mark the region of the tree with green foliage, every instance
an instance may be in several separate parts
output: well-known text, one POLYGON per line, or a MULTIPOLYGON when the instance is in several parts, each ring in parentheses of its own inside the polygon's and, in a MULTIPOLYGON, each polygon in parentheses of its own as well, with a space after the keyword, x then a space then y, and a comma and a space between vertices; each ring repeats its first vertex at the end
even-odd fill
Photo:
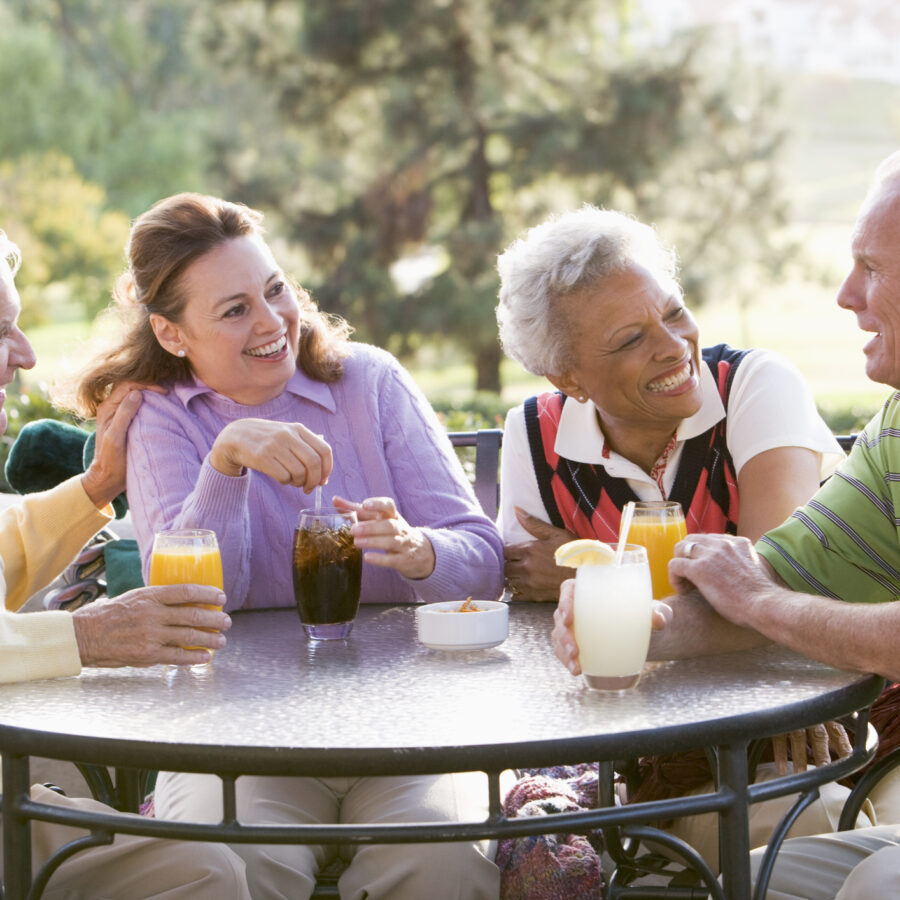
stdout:
POLYGON ((47 321, 46 296, 48 286, 63 285, 64 300, 76 304, 89 319, 108 304, 113 277, 124 267, 124 247, 129 233, 129 219, 122 213, 107 209, 105 192, 100 186, 83 181, 69 158, 51 152, 45 155, 21 157, 17 161, 0 163, 0 224, 22 249, 25 262, 17 279, 22 305, 21 325, 27 328, 47 321))
POLYGON ((0 81, 4 86, 4 102, 0 106, 0 223, 23 248, 26 263, 19 278, 26 327, 46 320, 49 295, 56 299, 55 307, 74 306, 89 318, 108 304, 113 278, 122 269, 130 216, 141 212, 161 197, 179 190, 206 190, 210 139, 217 104, 209 102, 219 89, 208 82, 191 47, 191 8, 176 0, 113 4, 93 0, 0 0, 0 81))
POLYGON ((178 0, 143 0, 115 5, 101 0, 0 0, 0 81, 4 86, 4 102, 0 107, 0 161, 57 151, 71 159, 82 178, 102 186, 111 206, 134 216, 164 195, 180 190, 204 189, 210 159, 208 125, 215 120, 219 89, 195 62, 190 25, 193 7, 178 0))
MULTIPOLYGON (((633 10, 626 0, 332 0, 328 3, 287 0, 148 0, 118 5, 96 0, 0 0, 0 71, 7 100, 0 109, 0 162, 33 172, 68 157, 83 185, 102 185, 105 200, 84 200, 133 215, 177 189, 212 190, 263 208, 290 243, 279 253, 300 270, 324 308, 347 316, 363 337, 402 353, 424 340, 447 339, 464 348, 476 366, 479 389, 498 390, 500 353, 494 320, 496 254, 513 236, 556 210, 590 202, 625 209, 656 223, 681 252, 689 299, 696 304, 711 294, 747 297, 761 268, 776 269, 784 257, 776 239, 782 215, 774 166, 781 138, 771 119, 778 98, 759 89, 738 67, 711 63, 699 38, 641 52, 633 49, 633 10)), ((85 255, 86 279, 100 278, 92 250, 85 255)), ((49 247, 34 255, 48 259, 69 251, 49 247)), ((90 284, 72 293, 99 296, 90 284)))
POLYGON ((240 119, 238 143, 220 147, 219 162, 230 195, 278 213, 288 234, 308 255, 310 286, 324 308, 347 316, 364 337, 402 352, 418 336, 451 338, 467 351, 477 370, 477 389, 498 390, 501 353, 495 334, 496 255, 513 236, 556 210, 588 202, 625 209, 659 224, 665 237, 676 242, 685 261, 685 281, 695 301, 761 265, 778 264, 770 244, 783 216, 772 166, 782 138, 770 120, 773 97, 735 93, 733 77, 716 80, 708 74, 700 39, 638 54, 629 44, 630 3, 598 0, 334 0, 324 3, 278 0, 221 0, 197 14, 201 44, 234 89, 235 120, 240 119), (426 261, 425 274, 412 282, 397 276, 416 259, 426 261))

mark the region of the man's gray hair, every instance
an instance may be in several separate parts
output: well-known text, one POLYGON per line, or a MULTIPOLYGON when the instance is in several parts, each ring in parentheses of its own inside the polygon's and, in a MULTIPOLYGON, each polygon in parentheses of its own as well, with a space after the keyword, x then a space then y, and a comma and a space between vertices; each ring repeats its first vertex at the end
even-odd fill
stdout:
POLYGON ((21 252, 18 246, 9 239, 4 231, 0 228, 0 259, 4 260, 9 266, 14 277, 21 264, 21 252))
POLYGON ((556 216, 533 228, 510 245, 497 259, 501 283, 496 311, 501 342, 507 355, 521 363, 529 372, 539 375, 562 375, 572 367, 571 343, 578 324, 568 322, 560 300, 589 289, 600 289, 605 279, 637 265, 648 270, 665 289, 681 295, 677 279, 677 261, 674 249, 663 244, 654 228, 620 212, 585 205, 580 209, 556 216))

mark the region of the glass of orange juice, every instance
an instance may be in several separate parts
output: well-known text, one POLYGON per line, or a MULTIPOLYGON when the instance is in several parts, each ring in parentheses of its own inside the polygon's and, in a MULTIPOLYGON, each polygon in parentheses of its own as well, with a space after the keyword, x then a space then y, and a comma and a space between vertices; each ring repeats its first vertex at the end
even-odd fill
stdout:
MULTIPOLYGON (((223 590, 223 577, 220 553, 215 532, 204 529, 179 529, 159 532, 155 535, 150 564, 149 585, 199 584, 213 586, 223 590)), ((203 605, 212 610, 220 607, 203 605)), ((184 649, 209 649, 190 647, 184 649)))
POLYGON ((686 536, 686 527, 684 515, 681 505, 674 501, 643 501, 635 503, 634 514, 627 538, 629 543, 637 544, 646 547, 651 573, 654 600, 675 593, 669 581, 667 568, 669 560, 673 558, 675 545, 686 536))

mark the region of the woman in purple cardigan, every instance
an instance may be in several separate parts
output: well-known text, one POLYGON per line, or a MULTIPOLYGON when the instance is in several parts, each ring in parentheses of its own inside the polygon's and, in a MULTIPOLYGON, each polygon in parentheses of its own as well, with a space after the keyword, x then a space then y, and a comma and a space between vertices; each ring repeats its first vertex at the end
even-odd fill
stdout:
MULTIPOLYGON (((404 602, 472 596, 493 600, 502 590, 502 543, 494 524, 484 516, 432 409, 403 368, 385 351, 349 341, 347 324, 319 312, 310 297, 283 273, 262 237, 261 215, 244 206, 197 194, 180 194, 159 202, 135 221, 128 248, 129 267, 116 287, 115 300, 130 319, 121 343, 91 364, 78 385, 80 412, 90 416, 111 388, 125 379, 168 387, 166 395, 148 392, 129 432, 127 490, 146 572, 155 531, 179 527, 203 527, 216 531, 222 554, 227 610, 294 605, 290 552, 296 519, 316 486, 325 484, 336 505, 358 510, 354 542, 364 550, 363 602, 404 602)), ((413 778, 321 779, 242 777, 238 782, 238 811, 243 820, 260 822, 335 821, 432 821, 485 816, 486 792, 475 792, 459 775, 413 778)), ((449 843, 407 847, 375 846, 341 850, 352 858, 340 884, 342 898, 497 897, 500 875, 479 844, 449 843)), ((254 898, 307 897, 334 848, 239 845, 254 898)), ((221 789, 215 776, 164 772, 157 783, 156 809, 163 817, 210 822, 221 818, 221 789)))

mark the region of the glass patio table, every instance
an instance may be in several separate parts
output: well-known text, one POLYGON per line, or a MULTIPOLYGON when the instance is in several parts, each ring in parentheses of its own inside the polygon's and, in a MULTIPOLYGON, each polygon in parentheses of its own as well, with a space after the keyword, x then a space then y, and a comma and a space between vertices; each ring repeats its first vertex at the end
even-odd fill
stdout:
POLYGON ((552 605, 512 603, 508 640, 493 649, 455 653, 430 650, 415 640, 415 606, 364 605, 348 641, 308 644, 294 610, 235 612, 227 646, 207 667, 85 670, 79 677, 0 686, 0 751, 3 757, 3 828, 5 900, 23 900, 31 887, 29 818, 91 827, 95 835, 82 845, 64 848, 35 878, 36 895, 65 856, 117 832, 237 843, 356 843, 493 838, 638 825, 710 810, 719 814, 722 884, 707 886, 714 897, 750 898, 748 803, 815 787, 859 769, 874 753, 866 738, 866 714, 858 715, 854 756, 824 767, 757 785, 748 785, 748 742, 847 715, 870 705, 884 684, 880 678, 837 670, 777 647, 650 665, 636 688, 618 695, 589 691, 556 660, 551 649, 552 605), (488 773, 489 817, 481 822, 396 825, 252 825, 237 820, 233 783, 240 774, 355 776, 437 773, 479 770, 488 773), (505 819, 501 811, 500 772, 513 768, 610 761, 697 748, 712 748, 718 757, 719 788, 710 794, 528 818, 505 819), (153 769, 215 773, 223 778, 224 821, 213 825, 112 814, 97 815, 30 801, 29 760, 33 756, 132 770, 153 769))

